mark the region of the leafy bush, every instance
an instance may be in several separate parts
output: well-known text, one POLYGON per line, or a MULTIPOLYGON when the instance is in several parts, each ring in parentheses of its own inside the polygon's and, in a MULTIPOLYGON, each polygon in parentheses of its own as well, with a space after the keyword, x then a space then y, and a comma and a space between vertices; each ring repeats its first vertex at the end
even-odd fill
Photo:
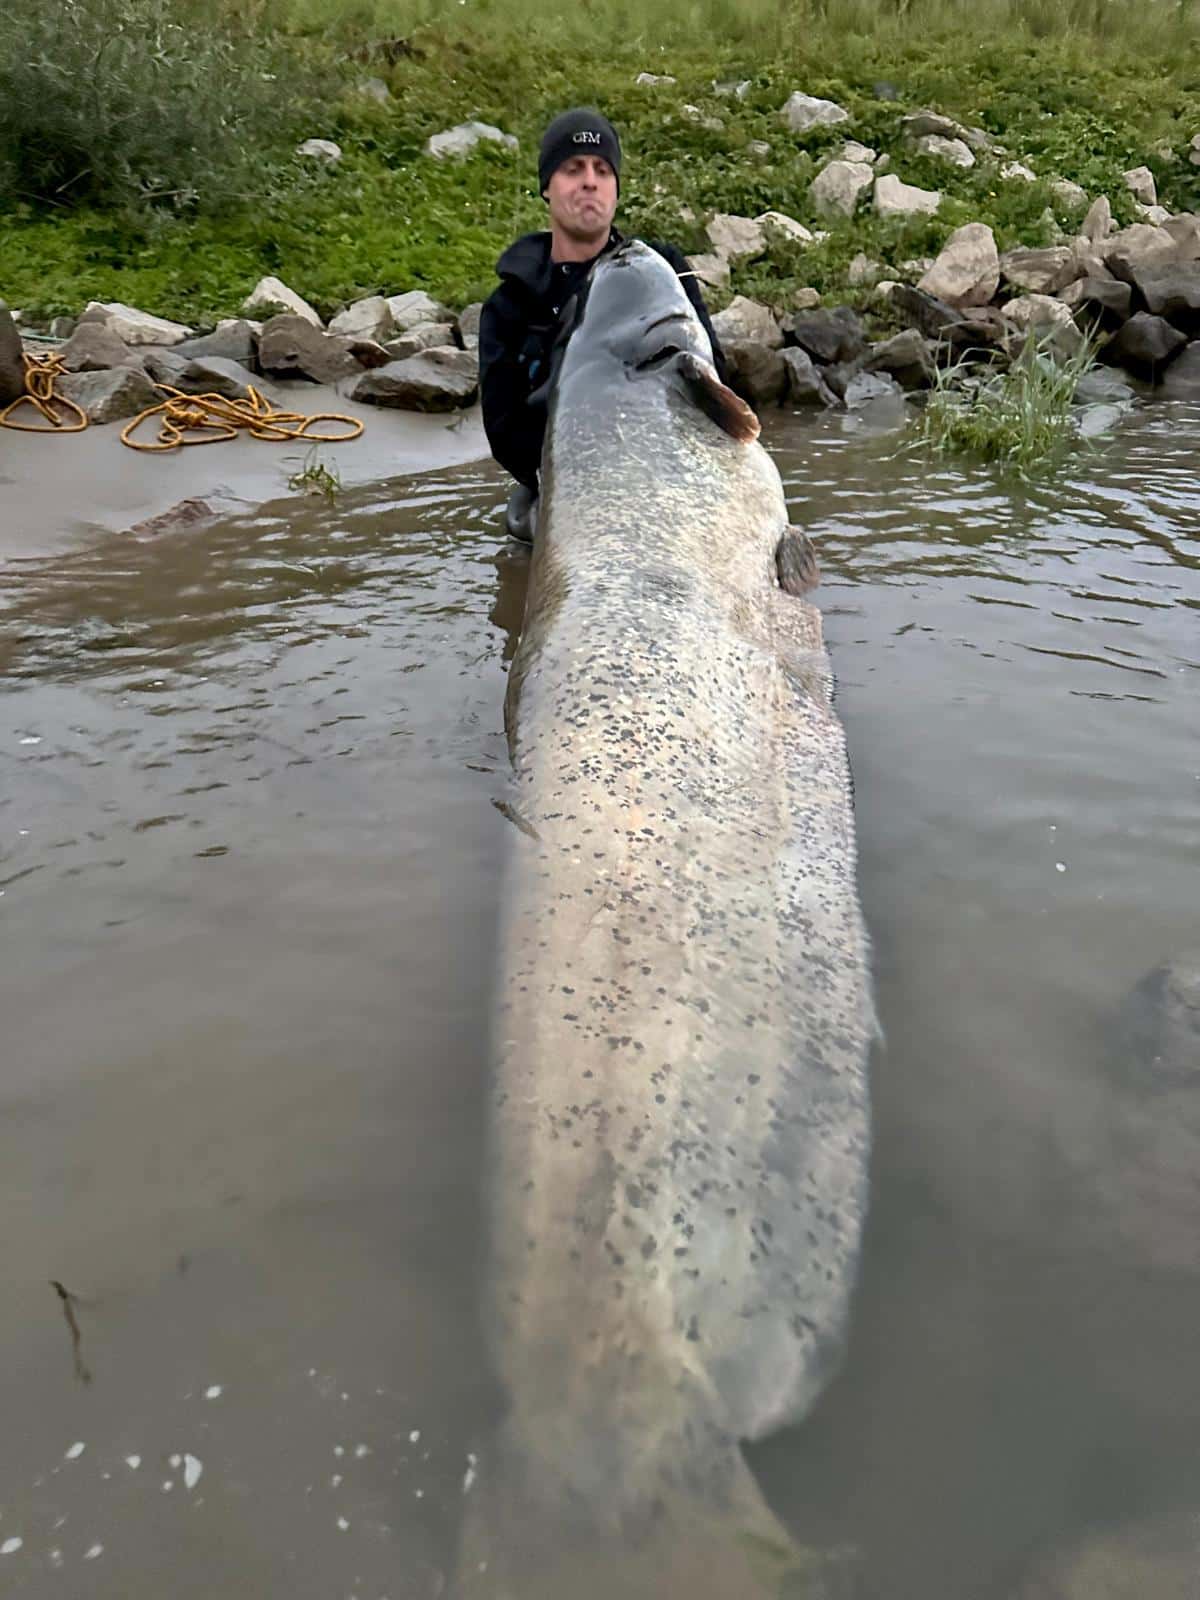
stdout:
POLYGON ((273 143, 290 136, 299 101, 294 81, 283 81, 273 49, 251 37, 236 38, 182 0, 8 0, 0 13, 0 203, 23 199, 58 207, 84 204, 133 209, 167 205, 178 211, 216 205, 247 191, 265 139, 273 143))

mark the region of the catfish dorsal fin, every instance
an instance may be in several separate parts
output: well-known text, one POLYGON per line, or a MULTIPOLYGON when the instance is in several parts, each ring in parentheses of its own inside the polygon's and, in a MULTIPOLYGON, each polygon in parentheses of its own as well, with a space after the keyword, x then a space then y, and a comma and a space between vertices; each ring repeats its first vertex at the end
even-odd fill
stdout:
POLYGON ((678 358, 677 369, 684 380, 689 392, 701 410, 737 442, 747 444, 754 442, 760 434, 760 423, 752 408, 723 383, 712 363, 693 352, 684 352, 678 358))

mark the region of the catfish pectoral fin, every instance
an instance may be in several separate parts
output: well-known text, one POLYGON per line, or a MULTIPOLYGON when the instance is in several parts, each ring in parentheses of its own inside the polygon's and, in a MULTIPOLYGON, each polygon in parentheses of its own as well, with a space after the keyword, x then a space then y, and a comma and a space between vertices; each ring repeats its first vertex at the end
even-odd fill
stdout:
POLYGON ((739 443, 748 444, 756 441, 760 432, 759 420, 752 408, 721 381, 713 364, 692 352, 684 352, 677 357, 676 368, 686 384, 688 391, 699 408, 739 443))
POLYGON ((787 593, 800 596, 817 586, 820 580, 820 571, 815 549, 809 536, 798 528, 789 527, 781 537, 776 548, 776 563, 779 585, 787 593))

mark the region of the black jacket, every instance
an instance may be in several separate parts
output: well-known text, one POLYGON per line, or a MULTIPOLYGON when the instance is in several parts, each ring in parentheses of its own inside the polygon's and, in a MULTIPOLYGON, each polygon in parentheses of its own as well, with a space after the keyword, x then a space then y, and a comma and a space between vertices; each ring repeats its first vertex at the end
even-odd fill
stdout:
MULTIPOLYGON (((535 491, 547 418, 545 381, 549 375, 549 360, 561 312, 590 270, 592 263, 553 263, 550 257, 551 233, 543 232, 524 235, 505 251, 496 265, 501 282, 482 309, 479 348, 483 421, 493 456, 513 477, 535 491)), ((695 276, 681 276, 686 292, 711 341, 718 372, 726 378, 724 359, 695 276)), ((671 245, 651 241, 652 247, 681 275, 689 272, 685 256, 671 245)), ((606 251, 621 242, 621 235, 613 230, 606 251)))

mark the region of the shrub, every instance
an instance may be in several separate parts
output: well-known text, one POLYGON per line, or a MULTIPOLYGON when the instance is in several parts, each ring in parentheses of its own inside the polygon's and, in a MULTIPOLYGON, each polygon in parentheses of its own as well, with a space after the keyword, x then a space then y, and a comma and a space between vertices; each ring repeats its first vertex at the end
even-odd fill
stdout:
POLYGON ((178 211, 216 205, 249 191, 264 139, 273 144, 291 135, 299 97, 268 45, 248 37, 236 38, 183 0, 8 0, 0 15, 0 201, 28 200, 58 207, 87 203, 129 209, 168 205, 178 211))

